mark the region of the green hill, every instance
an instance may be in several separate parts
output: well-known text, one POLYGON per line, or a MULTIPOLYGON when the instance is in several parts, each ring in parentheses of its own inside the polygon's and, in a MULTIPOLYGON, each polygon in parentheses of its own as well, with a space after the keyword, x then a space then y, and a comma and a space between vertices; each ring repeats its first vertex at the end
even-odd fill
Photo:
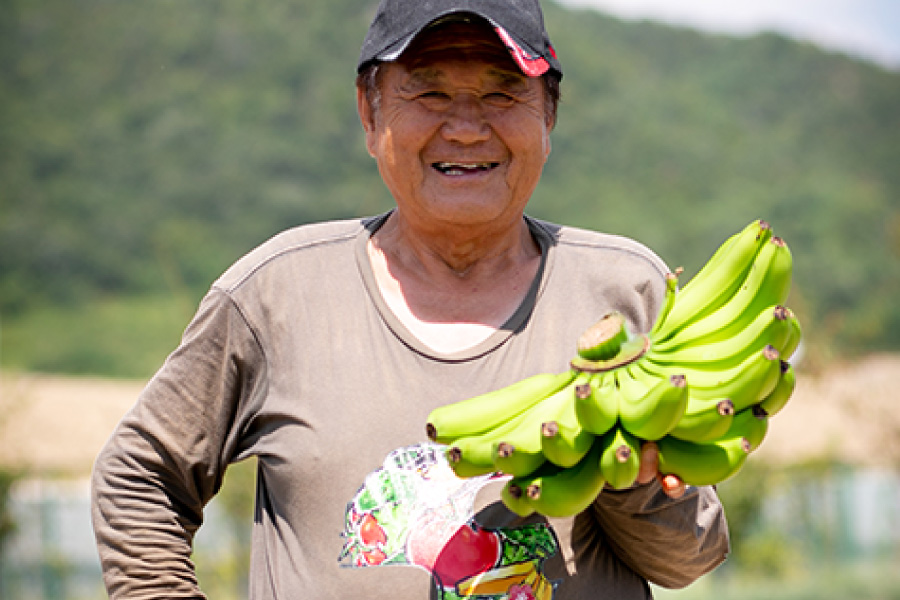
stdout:
MULTIPOLYGON (((353 83, 356 56, 374 5, 347 0, 248 3, 236 1, 7 0, 0 7, 0 295, 2 366, 143 376, 163 359, 209 283, 235 258, 279 230, 303 222, 375 213, 392 205, 366 150, 356 116, 353 83)), ((547 24, 566 71, 559 124, 553 136, 553 153, 529 212, 556 221, 633 236, 654 248, 673 266, 684 265, 688 279, 726 236, 758 216, 769 220, 795 251, 796 285, 791 304, 805 321, 809 339, 845 351, 900 348, 900 138, 900 73, 771 34, 739 39, 646 23, 625 22, 596 13, 547 4, 547 24)))

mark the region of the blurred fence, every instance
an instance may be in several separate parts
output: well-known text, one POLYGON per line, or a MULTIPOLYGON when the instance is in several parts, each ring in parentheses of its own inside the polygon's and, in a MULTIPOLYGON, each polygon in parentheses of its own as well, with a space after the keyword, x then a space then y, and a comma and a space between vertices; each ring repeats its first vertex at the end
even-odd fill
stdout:
MULTIPOLYGON (((795 472, 767 488, 760 518, 742 536, 753 536, 754 532, 777 531, 783 540, 790 540, 805 559, 819 566, 888 557, 900 558, 900 475, 895 470, 830 468, 811 473, 795 472)), ((11 508, 17 529, 7 546, 0 569, 0 597, 4 600, 91 600, 105 598, 90 522, 89 488, 86 481, 22 480, 12 489, 11 508)), ((245 544, 229 517, 215 499, 208 509, 205 524, 197 538, 195 557, 202 572, 213 574, 219 583, 208 582, 218 589, 224 579, 230 582, 227 590, 216 589, 216 597, 240 598, 246 586, 244 576, 245 562, 231 555, 245 544)), ((726 571, 741 570, 740 554, 736 553, 726 571)), ((789 554, 781 554, 780 560, 793 560, 789 554)))
MULTIPOLYGON (((0 600, 99 600, 106 597, 91 525, 89 483, 85 480, 78 481, 58 480, 22 480, 13 489, 10 506, 16 529, 4 550, 0 564, 0 600)), ((221 575, 221 567, 234 564, 235 535, 232 524, 215 501, 207 509, 206 523, 196 538, 196 559, 208 573, 221 575)), ((244 577, 237 573, 230 576, 239 582, 244 577)), ((220 586, 221 582, 211 581, 210 586, 220 586)))

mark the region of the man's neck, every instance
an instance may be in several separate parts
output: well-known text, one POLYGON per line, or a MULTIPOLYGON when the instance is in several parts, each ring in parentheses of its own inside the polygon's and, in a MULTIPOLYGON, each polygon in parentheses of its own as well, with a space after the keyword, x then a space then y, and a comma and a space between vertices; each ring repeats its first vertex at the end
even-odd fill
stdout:
POLYGON ((424 343, 439 351, 450 352, 471 347, 487 338, 510 318, 526 296, 540 266, 540 250, 523 219, 519 230, 490 240, 483 238, 427 239, 397 225, 390 226, 391 218, 373 236, 369 243, 368 252, 378 286, 389 307, 405 326, 424 343))

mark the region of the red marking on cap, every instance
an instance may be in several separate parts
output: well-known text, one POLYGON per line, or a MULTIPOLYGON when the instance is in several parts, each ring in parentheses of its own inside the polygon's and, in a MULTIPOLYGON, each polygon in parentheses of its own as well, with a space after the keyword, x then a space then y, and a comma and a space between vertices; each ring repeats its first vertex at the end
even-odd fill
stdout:
POLYGON ((513 58, 522 71, 528 76, 533 77, 537 77, 542 75, 548 71, 550 67, 549 63, 543 57, 530 55, 518 44, 513 39, 506 30, 499 26, 495 26, 495 31, 509 50, 513 58))

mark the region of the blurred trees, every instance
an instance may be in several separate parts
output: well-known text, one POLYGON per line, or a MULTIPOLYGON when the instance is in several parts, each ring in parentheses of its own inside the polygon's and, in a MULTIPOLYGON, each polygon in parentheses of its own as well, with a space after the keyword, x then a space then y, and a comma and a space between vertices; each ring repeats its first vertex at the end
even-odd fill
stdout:
MULTIPOLYGON (((371 2, 304 0, 287 3, 220 1, 9 0, 0 7, 0 311, 9 326, 25 323, 34 310, 63 306, 75 311, 104 297, 174 296, 191 306, 228 263, 279 230, 309 221, 373 214, 392 205, 365 147, 356 116, 353 82, 358 49, 374 8, 371 2)), ((795 306, 811 336, 849 350, 900 349, 900 195, 900 74, 771 34, 739 39, 644 23, 626 23, 597 13, 546 4, 547 23, 564 66, 563 97, 551 158, 529 211, 537 217, 637 237, 691 277, 724 238, 754 218, 768 219, 794 250, 796 267, 795 306)))

